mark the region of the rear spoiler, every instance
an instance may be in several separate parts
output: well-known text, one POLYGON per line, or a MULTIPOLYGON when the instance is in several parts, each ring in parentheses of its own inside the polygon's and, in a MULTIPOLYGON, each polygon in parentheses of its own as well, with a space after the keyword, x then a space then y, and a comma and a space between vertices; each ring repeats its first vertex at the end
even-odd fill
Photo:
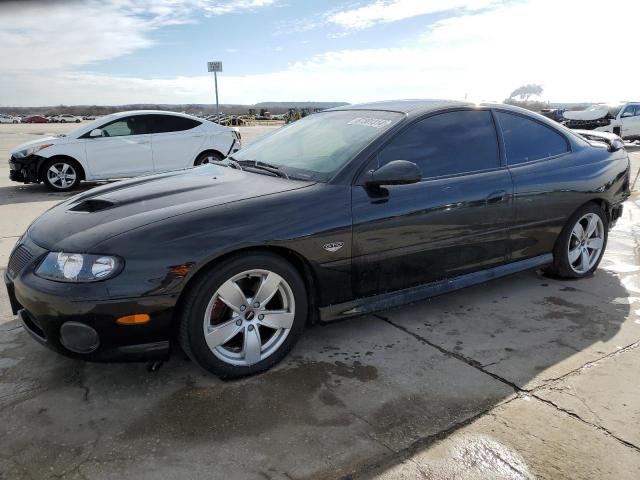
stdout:
POLYGON ((590 142, 594 142, 603 143, 607 145, 609 151, 615 151, 620 150, 624 148, 624 143, 621 137, 615 134, 607 132, 588 130, 573 129, 572 132, 576 133, 585 139, 590 142))

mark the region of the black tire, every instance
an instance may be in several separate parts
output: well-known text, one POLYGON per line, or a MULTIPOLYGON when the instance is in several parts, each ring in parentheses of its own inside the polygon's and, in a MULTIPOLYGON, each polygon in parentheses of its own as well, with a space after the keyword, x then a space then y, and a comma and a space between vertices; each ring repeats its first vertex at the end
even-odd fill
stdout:
POLYGON ((42 181, 48 189, 58 192, 66 192, 75 189, 79 184, 81 180, 82 174, 81 175, 82 170, 79 164, 74 160, 66 158, 52 158, 45 163, 42 168, 42 181), (57 170, 60 170, 59 166, 64 164, 68 165, 75 175, 74 180, 68 183, 69 179, 67 178, 59 183, 52 180, 47 172, 55 165, 57 170))
POLYGON ((206 164, 212 162, 218 162, 223 160, 224 158, 220 153, 216 152, 208 151, 210 152, 204 152, 199 155, 196 159, 194 163, 195 166, 206 164))
POLYGON ((570 217, 557 240, 555 245, 553 254, 554 260, 553 264, 545 269, 545 272, 557 277, 571 279, 588 277, 592 275, 598 267, 603 256, 606 248, 608 237, 608 219, 606 214, 601 207, 591 201, 581 207, 570 217), (584 217, 590 214, 595 214, 600 218, 603 228, 603 238, 602 247, 598 254, 599 256, 593 265, 588 270, 581 272, 577 271, 571 263, 569 256, 570 243, 572 240, 572 232, 577 223, 584 217))
MULTIPOLYGON (((287 261, 276 255, 268 253, 255 253, 231 257, 205 272, 190 286, 184 297, 179 317, 178 339, 182 348, 192 361, 205 370, 222 378, 235 378, 252 375, 269 369, 285 357, 301 336, 308 318, 308 302, 305 284, 297 270, 287 261), (272 272, 280 276, 289 286, 295 303, 294 320, 283 342, 267 357, 250 365, 234 365, 220 358, 207 345, 204 332, 204 320, 210 302, 220 287, 228 280, 239 274, 256 269, 272 272)), ((241 334, 244 342, 245 329, 241 334)))

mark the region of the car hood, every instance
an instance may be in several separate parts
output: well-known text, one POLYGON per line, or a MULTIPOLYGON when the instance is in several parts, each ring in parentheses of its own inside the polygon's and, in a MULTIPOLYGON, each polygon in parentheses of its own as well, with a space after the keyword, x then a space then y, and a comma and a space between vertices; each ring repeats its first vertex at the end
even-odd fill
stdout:
POLYGON ((46 136, 48 137, 40 138, 24 143, 18 146, 11 150, 11 155, 30 147, 45 144, 58 144, 66 142, 66 137, 46 136))
POLYGON ((604 105, 603 107, 580 111, 568 111, 563 113, 564 119, 577 120, 596 120, 607 116, 608 112, 608 108, 604 105))
POLYGON ((29 237, 42 247, 53 251, 86 252, 93 246, 114 236, 149 224, 198 210, 221 206, 257 197, 276 194, 307 187, 314 183, 290 180, 213 165, 207 165, 184 170, 140 177, 99 187, 76 196, 54 207, 35 220, 28 230, 29 237))

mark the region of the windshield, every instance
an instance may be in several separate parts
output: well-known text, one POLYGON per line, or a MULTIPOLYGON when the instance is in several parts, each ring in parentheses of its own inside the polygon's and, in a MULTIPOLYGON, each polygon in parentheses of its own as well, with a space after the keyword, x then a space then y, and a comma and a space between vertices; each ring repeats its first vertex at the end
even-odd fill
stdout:
POLYGON ((79 127, 70 131, 65 134, 59 134, 58 137, 64 137, 68 136, 73 137, 77 137, 79 134, 89 132, 96 128, 100 128, 100 126, 105 124, 112 116, 103 116, 105 117, 100 117, 90 122, 86 123, 79 127))
POLYGON ((291 177, 321 181, 327 181, 360 150, 402 118, 402 114, 393 112, 358 110, 349 111, 333 111, 317 113, 281 128, 236 153, 231 158, 237 161, 249 160, 267 163, 276 166, 291 177))
POLYGON ((619 105, 608 105, 607 107, 609 115, 611 115, 614 119, 618 115, 623 106, 622 104, 617 104, 619 105))

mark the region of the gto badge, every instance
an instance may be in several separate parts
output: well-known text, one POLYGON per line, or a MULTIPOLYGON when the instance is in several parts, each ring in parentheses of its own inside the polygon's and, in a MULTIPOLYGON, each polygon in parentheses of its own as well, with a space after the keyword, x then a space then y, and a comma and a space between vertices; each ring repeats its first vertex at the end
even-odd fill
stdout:
POLYGON ((335 252, 339 250, 344 246, 344 242, 340 241, 338 242, 334 242, 328 243, 324 245, 323 246, 324 249, 329 252, 335 252))

